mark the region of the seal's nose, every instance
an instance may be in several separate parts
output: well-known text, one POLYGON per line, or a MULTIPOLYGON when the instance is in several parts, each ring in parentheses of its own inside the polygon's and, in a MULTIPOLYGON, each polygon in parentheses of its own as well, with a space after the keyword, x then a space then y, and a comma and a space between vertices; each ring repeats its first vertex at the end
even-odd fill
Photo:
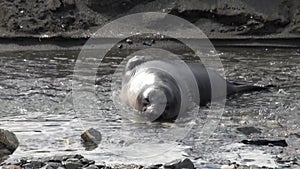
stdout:
POLYGON ((148 109, 146 108, 150 105, 150 101, 149 98, 143 98, 142 101, 142 111, 144 112, 148 109))

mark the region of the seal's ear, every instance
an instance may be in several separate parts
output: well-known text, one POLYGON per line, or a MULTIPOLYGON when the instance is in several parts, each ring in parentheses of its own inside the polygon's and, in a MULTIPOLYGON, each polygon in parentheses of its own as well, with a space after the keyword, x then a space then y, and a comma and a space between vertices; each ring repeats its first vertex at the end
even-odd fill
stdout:
POLYGON ((133 69, 137 66, 145 62, 150 60, 148 57, 148 60, 146 56, 135 56, 130 59, 129 60, 126 65, 124 71, 124 73, 132 70, 133 69))

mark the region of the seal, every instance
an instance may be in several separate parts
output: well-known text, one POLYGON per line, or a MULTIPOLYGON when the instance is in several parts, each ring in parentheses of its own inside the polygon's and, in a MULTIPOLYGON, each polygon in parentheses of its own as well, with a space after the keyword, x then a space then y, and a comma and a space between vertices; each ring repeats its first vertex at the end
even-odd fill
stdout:
POLYGON ((124 69, 123 74, 121 94, 121 102, 137 110, 141 118, 150 121, 173 121, 176 119, 180 112, 187 111, 193 106, 191 103, 195 103, 200 106, 204 106, 209 103, 217 101, 227 96, 242 92, 262 90, 266 88, 262 87, 228 81, 215 71, 207 68, 199 63, 184 63, 183 61, 165 60, 150 60, 143 56, 135 56, 128 61, 124 69))

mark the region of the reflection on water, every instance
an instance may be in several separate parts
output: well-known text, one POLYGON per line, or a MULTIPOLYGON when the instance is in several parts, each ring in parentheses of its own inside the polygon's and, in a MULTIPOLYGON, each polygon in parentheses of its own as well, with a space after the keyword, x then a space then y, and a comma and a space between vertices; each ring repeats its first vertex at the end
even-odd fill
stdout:
MULTIPOLYGON (((108 63, 102 64, 99 68, 96 82, 97 100, 97 105, 89 105, 88 95, 82 95, 84 101, 80 105, 86 111, 76 112, 73 107, 72 96, 72 74, 75 61, 79 51, 9 52, 0 53, 0 128, 8 129, 15 132, 22 143, 12 157, 27 156, 38 156, 61 153, 83 153, 90 157, 100 157, 109 161, 126 161, 126 157, 132 157, 151 156, 155 152, 163 152, 159 160, 183 156, 199 156, 203 159, 222 159, 221 147, 231 143, 236 143, 243 139, 250 138, 271 138, 275 139, 284 138, 288 139, 294 134, 299 134, 300 85, 300 51, 295 49, 225 48, 227 49, 219 49, 226 76, 230 80, 248 81, 259 84, 273 84, 280 87, 273 88, 268 92, 259 92, 242 94, 228 99, 225 110, 218 128, 212 136, 204 144, 200 139, 201 124, 196 124, 184 140, 169 140, 165 138, 175 138, 166 136, 171 125, 165 124, 130 125, 124 120, 111 101, 111 74, 122 58, 116 56, 111 58, 108 63), (103 141, 97 149, 92 151, 85 151, 80 141, 80 133, 90 127, 95 127, 103 133, 103 141), (236 131, 237 126, 255 126, 263 132, 248 136, 244 135, 236 131), (183 151, 187 146, 193 147, 191 151, 183 151), (141 143, 146 143, 152 145, 148 148, 141 143), (170 150, 169 155, 165 150, 170 150)), ((297 142, 291 140, 289 144, 297 146, 297 142)))

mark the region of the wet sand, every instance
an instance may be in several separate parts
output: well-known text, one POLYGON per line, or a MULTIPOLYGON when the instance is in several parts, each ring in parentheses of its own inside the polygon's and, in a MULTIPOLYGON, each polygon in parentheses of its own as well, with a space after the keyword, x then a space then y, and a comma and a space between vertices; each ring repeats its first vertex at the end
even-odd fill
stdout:
MULTIPOLYGON (((52 156, 56 154, 82 154, 88 159, 100 162, 128 164, 133 163, 145 166, 152 164, 162 164, 177 159, 190 158, 198 168, 219 168, 223 165, 236 163, 246 167, 250 165, 289 168, 299 167, 299 125, 298 121, 299 99, 299 50, 294 48, 285 49, 281 48, 218 48, 219 53, 211 53, 221 58, 225 69, 225 75, 229 80, 246 81, 261 84, 274 84, 280 88, 273 88, 268 92, 258 92, 240 95, 227 100, 226 110, 222 116, 216 130, 212 136, 204 142, 199 139, 203 121, 199 120, 186 138, 178 141, 161 134, 168 130, 168 125, 159 126, 153 125, 140 126, 124 123, 110 98, 110 84, 111 74, 123 58, 115 56, 111 58, 99 68, 96 84, 100 104, 95 105, 92 110, 88 107, 89 99, 79 105, 86 108, 84 114, 77 114, 74 109, 70 93, 72 86, 72 74, 75 62, 79 52, 70 50, 64 51, 59 50, 53 51, 18 51, 1 53, 1 105, 0 122, 1 128, 12 130, 20 140, 20 146, 10 158, 15 159, 20 159, 29 155, 37 157, 52 156), (80 135, 86 128, 95 127, 103 133, 103 141, 98 149, 87 152, 80 142, 80 135), (131 159, 137 156, 147 155, 164 150, 167 147, 171 147, 170 151, 156 156, 151 160, 147 158, 131 159), (163 142, 155 146, 149 146, 149 138, 163 138, 163 142), (287 144, 275 145, 274 141, 284 140, 287 144), (250 140, 261 140, 256 142, 250 140)), ((208 110, 204 108, 203 112, 206 117, 208 110)), ((188 58, 188 54, 182 54, 188 58)))

